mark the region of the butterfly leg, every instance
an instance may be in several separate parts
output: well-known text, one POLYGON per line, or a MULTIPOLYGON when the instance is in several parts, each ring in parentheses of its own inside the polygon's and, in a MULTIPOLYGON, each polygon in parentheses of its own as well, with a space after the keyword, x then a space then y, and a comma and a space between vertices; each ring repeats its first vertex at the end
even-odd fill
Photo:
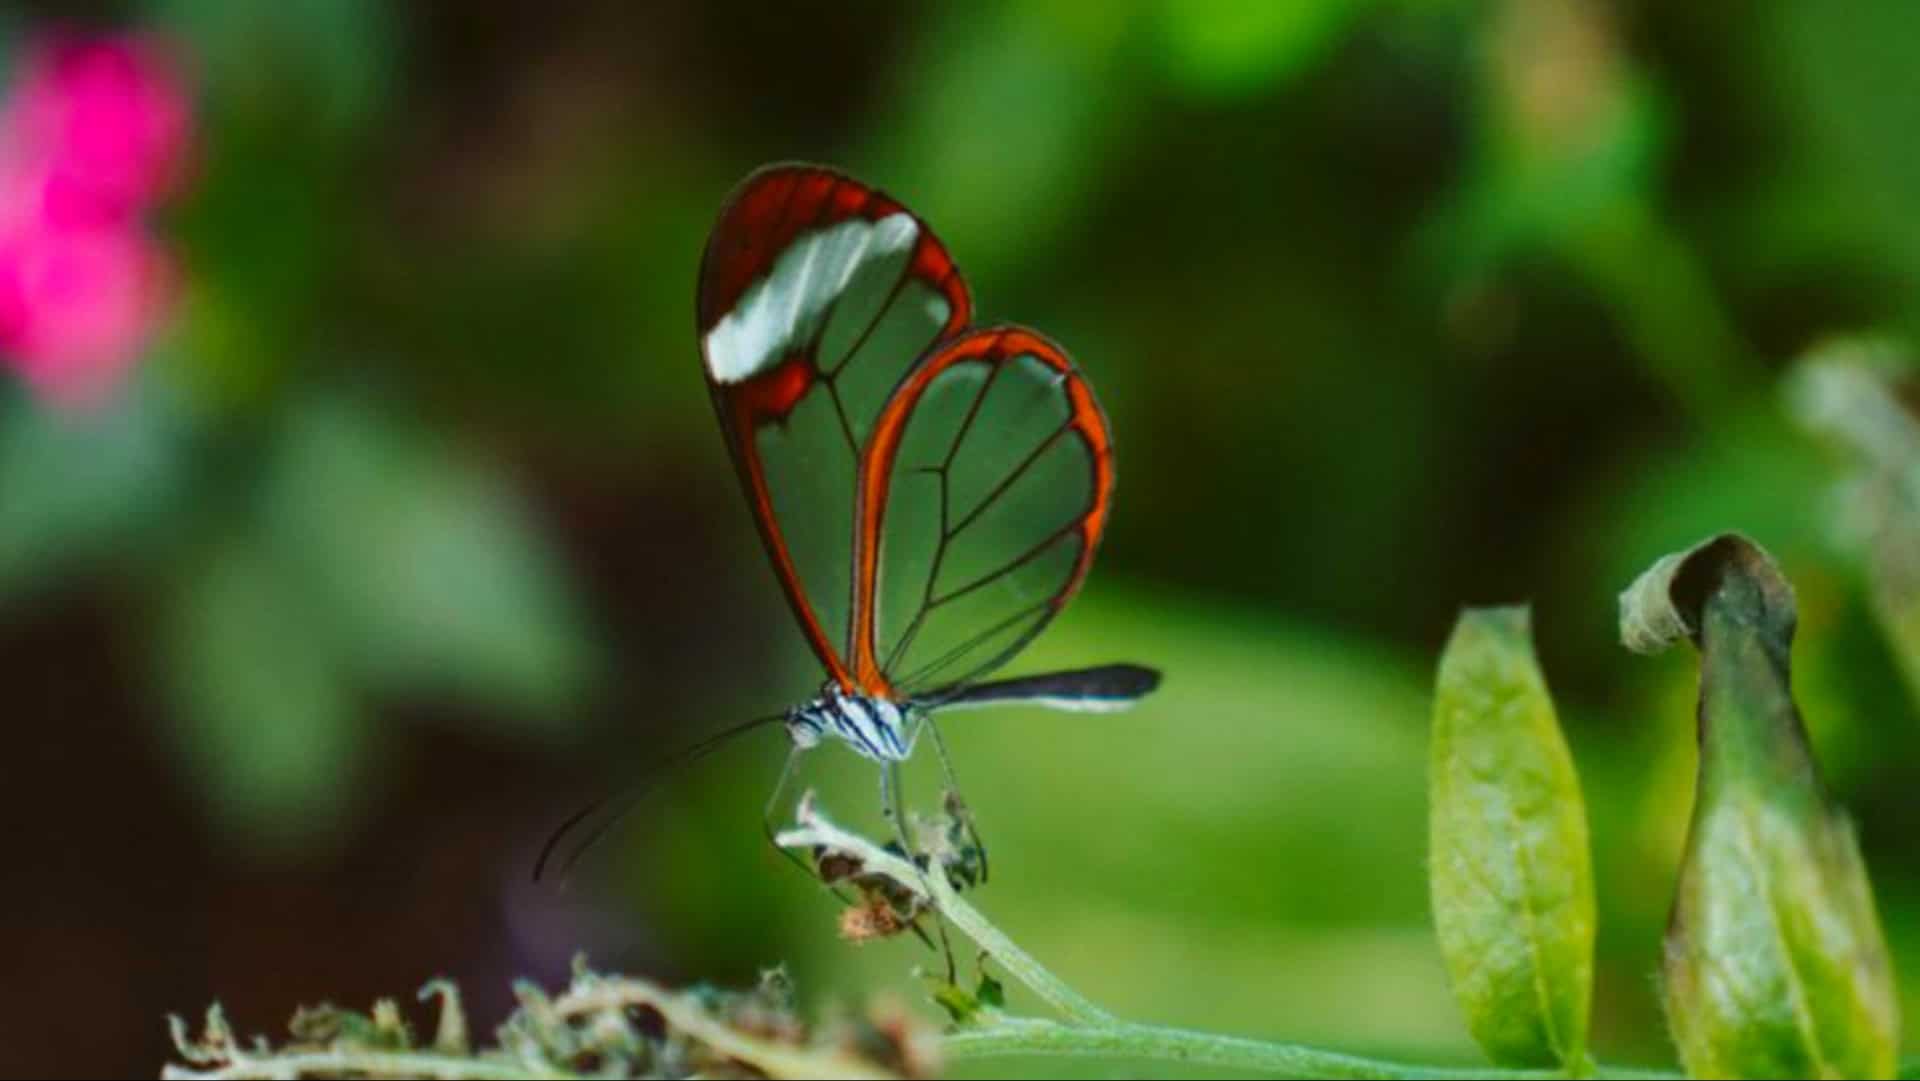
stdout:
POLYGON ((932 740, 943 775, 943 782, 952 801, 955 814, 966 833, 968 842, 978 855, 978 870, 977 885, 986 885, 989 869, 987 850, 978 833, 971 811, 961 795, 952 762, 934 717, 930 713, 921 721, 932 740))
MULTIPOLYGON (((892 822, 903 857, 921 878, 922 888, 929 900, 935 895, 927 878, 927 868, 921 867, 909 836, 904 808, 904 797, 899 760, 888 760, 882 764, 880 775, 880 794, 883 813, 892 822)), ((955 959, 944 921, 938 910, 933 909, 934 922, 947 971, 947 982, 953 985, 957 980, 957 971, 955 959)), ((910 925, 931 948, 932 944, 916 922, 910 925)))
MULTIPOLYGON (((794 746, 789 752, 775 786, 763 810, 763 831, 769 845, 809 876, 816 879, 821 876, 818 868, 810 866, 798 855, 777 843, 776 815, 780 814, 784 795, 797 771, 798 763, 805 748, 794 746)), ((836 886, 829 885, 830 890, 843 906, 852 905, 853 901, 836 886)))
POLYGON ((816 873, 796 855, 779 844, 777 838, 776 816, 781 808, 784 795, 797 769, 802 749, 796 746, 790 749, 774 787, 763 810, 763 830, 769 845, 810 874, 816 873))

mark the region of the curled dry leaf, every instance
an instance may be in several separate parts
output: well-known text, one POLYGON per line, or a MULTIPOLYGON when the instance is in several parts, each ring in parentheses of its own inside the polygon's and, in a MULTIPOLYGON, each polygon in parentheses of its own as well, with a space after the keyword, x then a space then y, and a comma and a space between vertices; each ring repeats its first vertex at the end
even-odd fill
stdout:
POLYGON ((1892 1077, 1900 1020, 1889 954, 1851 825, 1826 792, 1790 687, 1790 647, 1795 625, 1794 594, 1772 558, 1751 540, 1728 533, 1659 561, 1622 596, 1622 631, 1628 645, 1652 651, 1685 637, 1700 651, 1699 768, 1696 803, 1666 940, 1663 989, 1668 1020, 1688 1075, 1702 1077, 1892 1077))

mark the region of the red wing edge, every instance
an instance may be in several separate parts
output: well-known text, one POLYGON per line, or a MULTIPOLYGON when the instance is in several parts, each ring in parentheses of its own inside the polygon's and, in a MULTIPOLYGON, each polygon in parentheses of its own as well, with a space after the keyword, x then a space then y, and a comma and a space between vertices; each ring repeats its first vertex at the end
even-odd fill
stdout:
POLYGON ((1066 429, 1084 442, 1093 465, 1091 490, 1086 507, 1072 524, 1082 543, 1067 579, 1045 602, 1044 615, 1000 659, 1009 658, 1061 610, 1085 580, 1107 519, 1115 477, 1109 427, 1093 393, 1062 349, 1036 332, 1016 326, 977 329, 945 344, 914 368, 895 390, 875 424, 862 457, 856 514, 853 682, 861 694, 892 699, 898 694, 878 655, 876 640, 876 594, 882 533, 894 468, 907 422, 924 393, 936 378, 957 364, 976 363, 997 366, 1020 356, 1032 356, 1062 375, 1068 402, 1066 429))

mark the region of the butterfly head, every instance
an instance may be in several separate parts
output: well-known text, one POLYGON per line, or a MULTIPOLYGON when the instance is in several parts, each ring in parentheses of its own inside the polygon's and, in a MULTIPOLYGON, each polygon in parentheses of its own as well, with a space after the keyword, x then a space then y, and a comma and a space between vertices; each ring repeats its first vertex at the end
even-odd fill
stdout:
POLYGON ((796 749, 806 750, 818 745, 823 737, 826 727, 820 709, 821 703, 817 701, 795 707, 789 711, 785 724, 789 735, 796 749))

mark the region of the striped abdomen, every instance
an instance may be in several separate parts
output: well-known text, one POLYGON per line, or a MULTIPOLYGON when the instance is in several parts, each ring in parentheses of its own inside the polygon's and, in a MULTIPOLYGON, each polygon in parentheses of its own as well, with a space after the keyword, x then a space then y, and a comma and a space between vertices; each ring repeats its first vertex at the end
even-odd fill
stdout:
POLYGON ((794 710, 787 721, 790 734, 798 747, 811 747, 826 737, 839 738, 860 755, 879 761, 905 760, 912 751, 913 735, 909 727, 910 718, 906 707, 888 700, 840 693, 831 687, 827 694, 794 710))

